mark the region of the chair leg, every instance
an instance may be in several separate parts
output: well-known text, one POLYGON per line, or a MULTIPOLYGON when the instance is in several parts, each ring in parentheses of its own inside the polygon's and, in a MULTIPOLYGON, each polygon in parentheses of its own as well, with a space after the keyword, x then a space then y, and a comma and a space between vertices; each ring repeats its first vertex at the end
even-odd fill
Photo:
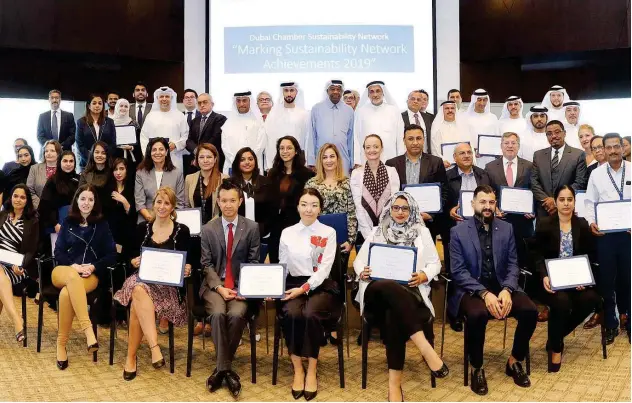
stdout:
POLYGON ((267 301, 264 300, 263 304, 264 306, 264 311, 265 319, 264 317, 265 323, 265 328, 266 348, 266 355, 269 355, 269 333, 268 312, 268 306, 267 301))
POLYGON ((531 361, 530 356, 530 346, 527 346, 526 363, 527 375, 529 375, 531 374, 530 369, 530 365, 531 361))
POLYGON ((363 316, 361 319, 362 332, 361 337, 362 335, 362 389, 366 389, 367 384, 368 362, 368 341, 370 334, 370 327, 368 323, 363 316))
POLYGON ((464 386, 468 386, 469 359, 468 345, 467 340, 468 342, 468 334, 467 321, 465 320, 463 321, 464 343, 464 352, 463 356, 464 374, 464 386))
POLYGON ((174 328, 173 323, 169 322, 168 332, 169 336, 169 346, 170 368, 170 373, 174 373, 175 364, 174 349, 174 328))
POLYGON ((601 324, 601 337, 602 351, 603 359, 607 359, 606 336, 605 338, 605 328, 603 324, 601 324))
MULTIPOLYGON (((337 328, 338 334, 338 339, 339 341, 337 345, 338 353, 338 364, 340 383, 340 388, 345 388, 345 384, 344 361, 344 353, 342 341, 342 337, 344 336, 343 332, 344 330, 342 321, 339 319, 337 328)), ((341 317, 344 313, 344 306, 341 312, 341 317)))
POLYGON ((504 351, 506 347, 507 329, 507 318, 505 318, 504 321, 504 328, 503 345, 503 349, 504 351))
POLYGON ((187 331, 187 354, 186 373, 186 377, 190 377, 191 375, 192 358, 193 336, 194 324, 193 326, 194 320, 193 315, 189 312, 187 331))
POLYGON ((205 350, 205 331, 204 331, 206 327, 206 317, 203 317, 202 322, 202 330, 203 328, 202 334, 202 338, 203 350, 205 350))
POLYGON ((37 340, 37 344, 36 351, 39 353, 41 350, 41 340, 42 336, 43 320, 43 310, 44 298, 42 294, 40 294, 40 297, 38 309, 38 319, 37 340))
POLYGON ((112 301, 111 310, 110 338, 109 351, 109 365, 113 365, 114 351, 115 338, 116 332, 116 305, 112 301))
MULTIPOLYGON (((98 329, 95 318, 91 318, 92 320, 92 325, 94 334, 97 341, 98 343, 98 329)), ((98 351, 94 351, 93 354, 93 362, 95 362, 95 364, 98 360, 98 351)), ((92 312, 95 309, 91 309, 92 312)))
MULTIPOLYGON (((432 388, 436 388, 436 378, 432 372, 431 370, 431 386, 432 388)), ((428 340, 430 344, 433 348, 434 350, 434 338, 428 340)))
POLYGON ((256 316, 253 316, 250 321, 250 333, 251 365, 251 382, 256 385, 256 316))
POLYGON ((449 282, 446 281, 443 312, 442 326, 441 335, 441 344, 440 357, 443 358, 444 349, 445 335, 445 326, 447 319, 447 310, 448 296, 448 292, 449 282))
POLYGON ((273 364, 272 381, 272 385, 276 385, 277 381, 278 364, 279 350, 279 345, 281 328, 280 323, 277 317, 275 316, 274 327, 274 331, 273 354, 273 364))
POLYGON ((349 337, 350 339, 349 322, 349 312, 348 305, 345 301, 344 305, 345 311, 345 319, 346 335, 346 339, 347 357, 350 358, 350 344, 349 337))
POLYGON ((26 288, 23 289, 22 298, 22 310, 23 328, 24 338, 23 343, 23 347, 27 347, 27 342, 28 338, 27 331, 27 312, 26 308, 27 304, 27 299, 26 288))

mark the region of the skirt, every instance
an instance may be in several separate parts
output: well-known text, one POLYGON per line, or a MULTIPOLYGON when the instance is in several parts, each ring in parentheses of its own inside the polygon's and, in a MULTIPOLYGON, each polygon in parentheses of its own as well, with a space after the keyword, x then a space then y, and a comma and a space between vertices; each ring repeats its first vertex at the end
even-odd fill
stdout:
POLYGON ((27 275, 26 276, 26 271, 21 275, 16 275, 13 271, 13 269, 0 264, 0 266, 4 271, 7 276, 11 282, 12 285, 16 285, 21 283, 22 281, 26 279, 27 275))

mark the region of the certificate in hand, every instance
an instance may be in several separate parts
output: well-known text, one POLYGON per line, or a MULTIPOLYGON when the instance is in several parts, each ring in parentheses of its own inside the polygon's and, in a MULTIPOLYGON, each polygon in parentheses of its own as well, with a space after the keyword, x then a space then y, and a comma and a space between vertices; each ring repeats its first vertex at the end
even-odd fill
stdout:
POLYGON ((459 209, 461 217, 472 217, 474 214, 474 210, 472 206, 472 201, 474 197, 474 191, 461 191, 460 193, 459 204, 460 208, 459 209))
POLYGON ((490 156, 494 157, 502 155, 501 145, 501 141, 502 137, 498 136, 483 134, 478 134, 478 148, 477 153, 481 156, 490 156))
POLYGON ((500 190, 500 210, 505 213, 522 214, 534 214, 533 201, 533 194, 531 190, 524 188, 508 187, 502 186, 500 190))
POLYGON ((281 298, 284 296, 287 271, 285 264, 248 264, 242 263, 240 269, 238 295, 245 298, 281 298))
POLYGON ((201 233, 202 219, 201 208, 185 208, 183 209, 177 209, 176 212, 177 216, 176 220, 178 223, 186 225, 189 229, 190 235, 197 236, 201 233))
POLYGON ((431 213, 438 213, 442 211, 441 184, 437 183, 428 183, 424 184, 405 185, 403 190, 411 195, 415 200, 419 206, 420 212, 431 213))
POLYGON ((454 155, 454 150, 458 144, 464 143, 469 144, 471 143, 468 141, 463 141, 465 142, 446 143, 442 143, 441 146, 441 152, 443 156, 443 159, 447 161, 452 164, 454 164, 455 163, 453 153, 454 155))
POLYGON ((141 251, 141 261, 139 271, 139 279, 144 282, 158 284, 173 286, 182 286, 184 278, 184 270, 186 262, 186 252, 182 251, 152 248, 143 247, 141 251))
POLYGON ((581 286, 588 286, 595 285, 594 279, 589 260, 587 255, 579 255, 567 258, 551 259, 545 259, 546 268, 550 281, 551 290, 555 291, 557 290, 572 289, 581 286))
POLYGON ((378 243, 370 243, 369 248, 368 266, 372 269, 371 278, 376 279, 390 279, 406 285, 411 278, 412 273, 416 271, 417 251, 417 247, 411 247, 378 243))
POLYGON ((124 126, 115 126, 116 134, 116 145, 126 145, 135 144, 137 140, 136 135, 136 127, 133 125, 128 125, 124 126))
POLYGON ((18 253, 0 249, 0 262, 5 263, 11 265, 15 265, 19 267, 21 267, 23 263, 24 257, 24 255, 18 253))
POLYGON ((576 212, 578 217, 586 217, 585 206, 586 195, 586 191, 578 190, 577 192, 576 190, 575 201, 575 214, 576 212))
POLYGON ((631 207, 631 203, 629 199, 625 200, 601 202, 595 204, 595 220, 600 232, 608 233, 609 232, 621 232, 629 230, 631 228, 630 224, 631 216, 630 211, 631 207))

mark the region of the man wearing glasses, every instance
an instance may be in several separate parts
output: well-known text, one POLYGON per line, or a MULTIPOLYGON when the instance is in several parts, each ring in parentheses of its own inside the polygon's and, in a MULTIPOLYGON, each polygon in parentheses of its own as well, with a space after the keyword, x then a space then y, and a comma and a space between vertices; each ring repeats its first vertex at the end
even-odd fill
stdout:
POLYGON ((273 102, 272 97, 268 92, 263 91, 258 94, 256 99, 258 108, 261 113, 261 116, 264 122, 265 122, 273 106, 273 102))
POLYGON ((425 90, 421 89, 419 90, 413 90, 409 95, 407 101, 407 110, 402 113, 405 128, 411 124, 415 124, 419 126, 423 129, 423 133, 426 135, 423 152, 429 154, 431 138, 431 128, 434 118, 433 114, 426 112, 429 100, 428 94, 425 90))

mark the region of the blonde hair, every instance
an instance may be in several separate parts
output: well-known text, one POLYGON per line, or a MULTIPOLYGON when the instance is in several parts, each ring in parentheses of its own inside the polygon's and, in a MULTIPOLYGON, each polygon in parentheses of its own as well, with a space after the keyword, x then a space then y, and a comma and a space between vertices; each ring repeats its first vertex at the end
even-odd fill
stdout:
POLYGON ((578 129, 578 134, 580 130, 585 129, 590 130, 592 132, 593 136, 596 134, 594 129, 591 125, 587 124, 581 124, 578 129))
POLYGON ((337 163, 335 175, 336 182, 340 182, 347 178, 343 169, 342 159, 337 146, 331 143, 326 143, 321 147, 319 151, 318 156, 316 163, 316 176, 315 178, 316 182, 321 183, 326 179, 325 170, 322 161, 324 155, 327 150, 332 149, 337 157, 337 163))
POLYGON ((153 200, 153 205, 151 215, 152 213, 152 218, 150 222, 155 221, 156 215, 154 211, 156 201, 159 196, 161 196, 167 199, 173 207, 173 211, 171 212, 170 217, 175 221, 177 217, 176 208, 177 204, 175 191, 169 186, 163 186, 157 190, 153 200))

